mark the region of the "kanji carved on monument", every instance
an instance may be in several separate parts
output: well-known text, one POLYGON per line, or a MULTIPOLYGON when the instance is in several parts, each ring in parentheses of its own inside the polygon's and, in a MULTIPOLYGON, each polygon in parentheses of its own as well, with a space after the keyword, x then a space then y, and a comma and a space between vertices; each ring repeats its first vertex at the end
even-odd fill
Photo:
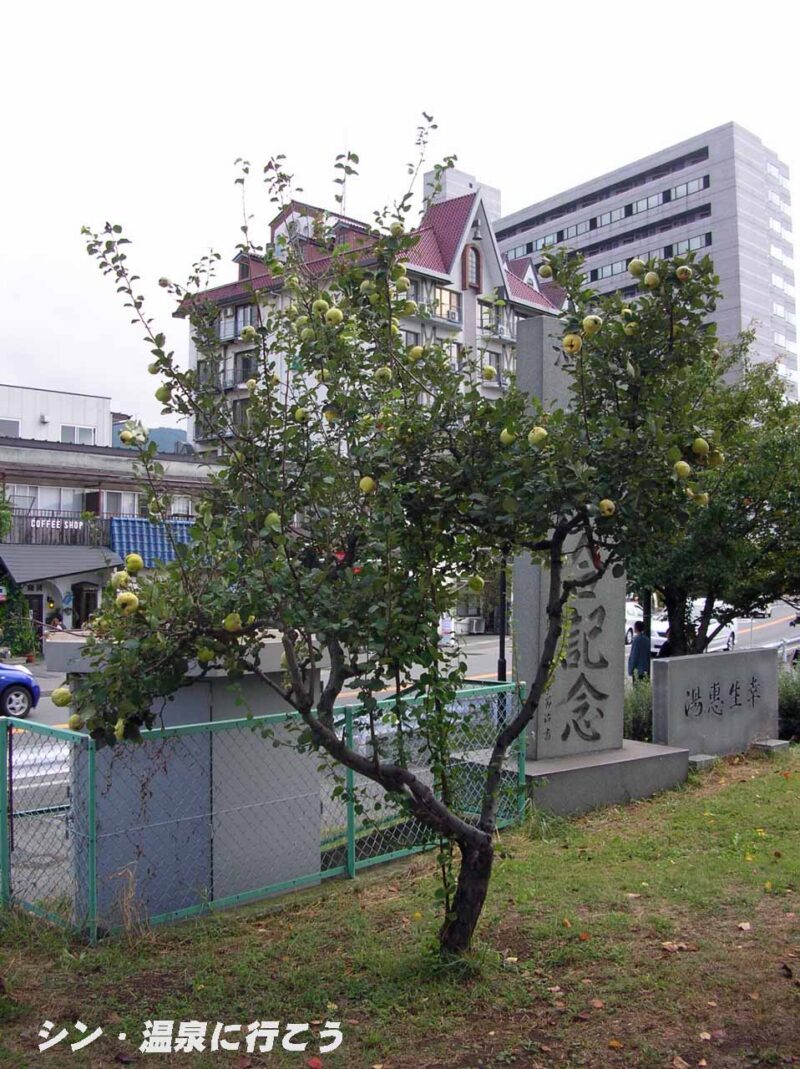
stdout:
POLYGON ((717 653, 664 659, 653 661, 653 742, 688 748, 692 753, 717 754, 741 752, 756 741, 778 737, 777 694, 777 650, 757 649, 730 653, 717 653))

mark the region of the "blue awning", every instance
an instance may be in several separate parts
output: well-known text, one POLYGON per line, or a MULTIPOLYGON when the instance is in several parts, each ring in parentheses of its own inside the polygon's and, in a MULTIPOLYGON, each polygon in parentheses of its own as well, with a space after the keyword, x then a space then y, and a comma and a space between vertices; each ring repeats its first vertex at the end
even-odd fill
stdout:
POLYGON ((128 553, 137 552, 142 558, 146 568, 152 568, 157 560, 167 564, 176 558, 174 543, 189 543, 192 520, 174 520, 163 523, 154 523, 145 518, 115 517, 110 520, 111 534, 111 547, 124 559, 128 553))

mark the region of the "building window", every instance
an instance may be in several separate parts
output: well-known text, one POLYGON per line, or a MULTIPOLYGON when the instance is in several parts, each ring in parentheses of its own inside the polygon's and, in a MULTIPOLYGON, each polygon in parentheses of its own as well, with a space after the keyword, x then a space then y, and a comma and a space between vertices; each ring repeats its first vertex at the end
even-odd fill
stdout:
POLYGON ((767 163, 766 166, 767 173, 771 176, 775 178, 780 178, 780 172, 778 167, 771 163, 767 163))
POLYGON ((464 283, 465 287, 480 289, 481 283, 481 273, 480 254, 474 246, 468 246, 465 250, 465 260, 464 283))
POLYGON ((499 322, 500 310, 494 305, 488 304, 484 302, 479 302, 479 326, 482 331, 496 331, 499 322))
POLYGON ((60 441, 66 444, 95 445, 95 428, 72 425, 62 425, 60 441))
POLYGON ((216 375, 214 370, 208 360, 202 359, 198 359, 196 367, 197 379, 198 384, 202 386, 216 382, 216 375))
MULTIPOLYGON (((590 227, 590 220, 587 219, 572 225, 565 229, 562 233, 562 240, 566 241, 583 234, 589 231, 590 227)), ((606 213, 610 215, 615 213, 606 213)))
POLYGON ((220 340, 229 340, 234 338, 236 333, 236 321, 235 308, 231 306, 222 309, 219 316, 218 327, 220 340))
MULTIPOLYGON (((484 365, 493 367, 497 376, 493 383, 497 385, 502 385, 502 360, 501 353, 488 350, 482 354, 484 365)), ((492 384, 490 379, 490 385, 492 384)))
POLYGON ((681 255, 687 252, 696 251, 712 244, 712 234, 708 232, 676 243, 673 247, 673 255, 681 255))
POLYGON ((191 518, 193 514, 192 503, 190 496, 181 495, 173 497, 170 503, 169 516, 176 518, 191 518))
POLYGON ((255 320, 254 313, 254 308, 251 304, 237 307, 236 312, 236 320, 237 336, 246 326, 253 325, 255 320))
POLYGON ((102 513, 106 516, 136 516, 138 507, 137 500, 138 496, 135 492, 123 491, 103 491, 102 513))
POLYGON ((402 333, 404 339, 404 343, 407 348, 411 348, 420 344, 420 332, 408 330, 403 330, 402 333))
POLYGON ((7 484, 5 490, 7 499, 12 508, 27 511, 36 508, 37 494, 37 487, 25 484, 7 484))
POLYGON ((554 232, 534 240, 534 251, 540 251, 542 248, 555 246, 558 240, 558 232, 554 232))
POLYGON ((464 362, 464 356, 465 348, 463 344, 453 341, 443 343, 443 349, 448 355, 451 366, 458 370, 462 369, 464 362))
POLYGON ((441 287, 435 287, 433 297, 433 314, 438 317, 453 322, 461 323, 461 294, 441 287))
POLYGON ((20 421, 18 420, 6 418, 0 418, 0 436, 7 437, 19 437, 20 431, 20 421))
POLYGON ((237 399, 232 402, 232 419, 234 427, 241 427, 246 423, 247 417, 247 412, 250 401, 249 397, 248 398, 237 399))
POLYGON ((239 352, 235 357, 234 380, 234 384, 240 384, 256 376, 257 368, 257 355, 255 351, 239 352))
POLYGON ((80 513, 85 511, 86 493, 84 488, 61 487, 61 500, 60 507, 63 512, 71 512, 80 513))

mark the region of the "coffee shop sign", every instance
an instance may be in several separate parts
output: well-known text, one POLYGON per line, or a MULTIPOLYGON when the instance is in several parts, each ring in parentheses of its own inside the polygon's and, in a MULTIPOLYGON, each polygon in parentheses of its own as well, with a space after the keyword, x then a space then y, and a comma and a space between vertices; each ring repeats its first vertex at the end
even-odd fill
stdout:
POLYGON ((72 519, 60 517, 32 517, 30 521, 33 529, 83 530, 84 522, 82 519, 72 519))

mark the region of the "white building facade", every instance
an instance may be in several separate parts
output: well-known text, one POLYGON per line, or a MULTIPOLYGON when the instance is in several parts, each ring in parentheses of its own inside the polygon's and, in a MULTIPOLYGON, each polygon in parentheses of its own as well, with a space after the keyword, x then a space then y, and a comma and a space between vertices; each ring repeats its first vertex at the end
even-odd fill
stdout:
POLYGON ((0 384, 0 438, 4 437, 106 447, 112 444, 111 398, 106 397, 0 384))
POLYGON ((628 296, 638 291, 626 270, 631 258, 669 258, 693 253, 699 258, 708 253, 713 261, 723 296, 714 317, 721 339, 732 342, 743 329, 755 328, 753 356, 757 361, 775 361, 792 399, 798 397, 798 357, 789 168, 759 138, 734 123, 728 123, 500 218, 494 226, 500 247, 511 262, 527 260, 537 266, 546 247, 565 246, 583 254, 589 284, 601 293, 619 291, 628 296))
MULTIPOLYGON (((495 239, 493 225, 500 212, 500 192, 480 185, 473 176, 453 170, 446 172, 416 232, 418 240, 408 254, 409 299, 416 301, 420 314, 399 320, 406 346, 440 344, 449 352, 453 365, 458 367, 467 352, 480 353, 483 364, 493 366, 497 374, 493 382, 483 382, 481 387, 488 396, 504 390, 515 367, 516 330, 519 319, 534 315, 554 315, 558 312, 533 275, 526 280, 508 268, 495 239)), ((271 279, 258 259, 238 256, 240 279, 206 291, 204 296, 219 306, 218 330, 221 352, 218 386, 232 409, 234 426, 244 418, 249 397, 245 382, 256 374, 257 363, 253 345, 240 339, 243 328, 258 321, 255 303, 289 303, 281 278, 271 279)), ((324 214, 338 241, 351 247, 362 246, 369 257, 368 227, 362 222, 293 201, 271 222, 271 242, 290 232, 301 247, 304 260, 317 272, 329 253, 314 240, 314 222, 324 214)), ((192 425, 190 433, 197 449, 213 451, 216 445, 203 437, 202 429, 192 425)), ((203 381, 206 375, 194 344, 190 342, 189 363, 203 381)), ((282 354, 275 353, 277 375, 283 378, 286 372, 282 354)), ((425 180, 429 193, 433 179, 430 174, 425 180)))

